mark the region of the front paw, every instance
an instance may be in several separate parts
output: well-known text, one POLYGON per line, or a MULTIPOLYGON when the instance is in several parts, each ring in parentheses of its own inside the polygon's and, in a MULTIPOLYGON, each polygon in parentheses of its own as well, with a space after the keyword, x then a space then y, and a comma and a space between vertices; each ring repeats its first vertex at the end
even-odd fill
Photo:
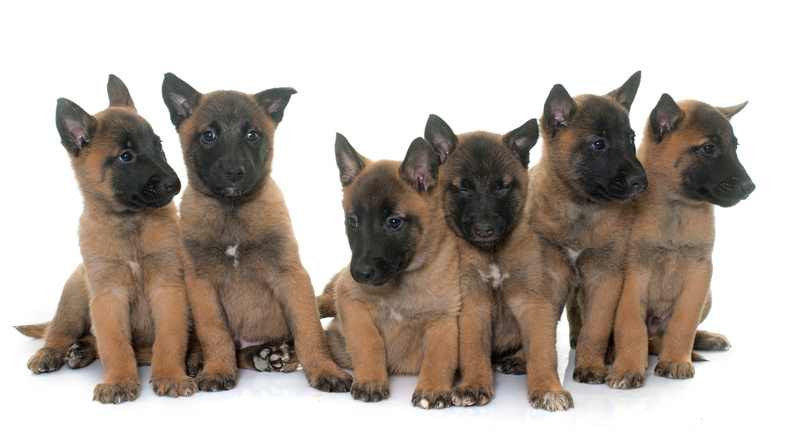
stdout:
POLYGON ((494 391, 492 386, 482 385, 475 385, 459 384, 454 390, 452 394, 452 404, 460 407, 483 406, 489 403, 493 397, 494 391))
POLYGON ((527 373, 526 364, 524 360, 516 356, 510 356, 502 358, 495 361, 494 366, 496 371, 503 374, 516 375, 523 375, 527 373))
POLYGON ((379 402, 388 399, 390 394, 388 381, 368 381, 362 382, 354 381, 351 387, 351 394, 354 399, 365 402, 379 402))
POLYGON ((150 380, 154 391, 158 396, 181 397, 191 396, 198 391, 198 387, 195 381, 191 378, 187 376, 172 378, 162 377, 154 377, 150 380))
POLYGON ((129 401, 135 400, 139 394, 139 384, 136 382, 129 382, 125 383, 101 383, 96 386, 94 392, 94 400, 104 404, 118 404, 129 401))
POLYGON ((210 373, 203 371, 196 376, 195 381, 200 391, 211 392, 231 390, 236 384, 236 375, 234 372, 210 373))
POLYGON ((666 361, 658 361, 658 362, 655 368, 655 375, 662 377, 674 379, 689 379, 694 377, 695 369, 692 362, 686 361, 682 362, 666 361))
POLYGON ((617 389, 633 389, 643 387, 645 379, 645 374, 643 370, 631 371, 633 370, 621 371, 614 370, 609 373, 605 381, 610 388, 617 389))
POLYGON ((556 391, 533 391, 530 393, 529 400, 532 407, 538 409, 543 409, 549 411, 562 411, 570 409, 574 406, 573 399, 570 393, 564 390, 560 390, 556 391))
POLYGON ((342 393, 351 391, 353 379, 349 374, 332 363, 324 367, 317 371, 312 371, 311 375, 307 370, 307 376, 311 387, 326 392, 342 393))
POLYGON ((451 390, 437 390, 435 391, 416 388, 412 396, 412 404, 416 407, 424 409, 442 409, 450 407, 452 405, 453 393, 451 390))
POLYGON ((603 384, 608 374, 608 370, 607 367, 601 366, 593 366, 591 367, 576 367, 573 373, 574 380, 581 383, 592 384, 603 384))
POLYGON ((27 366, 34 374, 39 374, 53 372, 61 368, 64 362, 64 354, 53 349, 44 347, 38 350, 28 361, 27 366))

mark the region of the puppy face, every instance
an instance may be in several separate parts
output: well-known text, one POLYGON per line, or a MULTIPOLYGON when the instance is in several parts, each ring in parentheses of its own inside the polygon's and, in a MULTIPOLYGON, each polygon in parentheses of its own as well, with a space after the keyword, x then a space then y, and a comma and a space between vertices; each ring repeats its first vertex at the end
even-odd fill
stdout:
POLYGON ((336 157, 344 190, 343 203, 347 236, 352 253, 349 271, 356 282, 379 286, 396 279, 404 272, 418 266, 430 250, 430 244, 433 234, 428 232, 433 226, 433 214, 428 205, 430 196, 427 192, 435 185, 440 160, 429 144, 422 139, 416 139, 411 145, 403 162, 382 161, 371 163, 358 154, 344 137, 338 134, 335 147, 336 157))
POLYGON ((658 163, 650 165, 665 167, 665 172, 678 180, 676 184, 683 197, 696 201, 704 201, 724 207, 732 206, 745 199, 754 191, 755 186, 737 156, 738 142, 730 122, 731 117, 745 107, 746 103, 731 107, 714 107, 698 101, 686 101, 676 104, 669 95, 664 94, 651 114, 649 125, 650 134, 656 143, 649 148, 655 150, 659 157, 658 163))
POLYGON ((456 136, 446 123, 437 116, 431 114, 426 125, 425 137, 444 156, 448 156, 440 173, 440 185, 443 191, 444 214, 448 225, 456 234, 474 246, 484 250, 493 250, 509 235, 521 213, 526 198, 527 170, 530 149, 534 146, 538 138, 538 124, 534 118, 520 127, 504 135, 482 132, 477 132, 456 136))
POLYGON ((633 198, 646 189, 647 185, 646 175, 635 154, 634 132, 631 127, 628 113, 640 82, 640 72, 637 72, 622 86, 604 96, 582 95, 573 100, 560 84, 553 87, 545 104, 542 125, 545 142, 545 152, 551 163, 553 170, 574 192, 591 201, 627 200, 633 198))
POLYGON ((220 91, 203 95, 173 74, 166 74, 163 84, 163 97, 174 124, 180 134, 185 160, 190 173, 190 180, 201 192, 219 199, 234 201, 257 192, 270 172, 275 127, 281 121, 285 107, 296 90, 289 88, 272 89, 253 95, 230 91, 220 91))
POLYGON ((138 115, 128 91, 119 78, 111 74, 108 84, 110 107, 94 116, 88 114, 76 104, 67 99, 59 98, 56 110, 56 123, 62 143, 72 157, 73 166, 84 194, 108 206, 115 211, 137 211, 141 209, 162 207, 170 202, 180 189, 180 182, 176 174, 166 161, 161 142, 145 119, 138 115))

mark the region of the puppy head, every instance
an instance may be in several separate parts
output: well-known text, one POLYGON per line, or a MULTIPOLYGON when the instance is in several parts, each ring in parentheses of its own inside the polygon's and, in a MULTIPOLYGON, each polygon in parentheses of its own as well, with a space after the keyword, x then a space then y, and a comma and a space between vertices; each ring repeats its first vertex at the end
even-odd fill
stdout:
POLYGON ((650 116, 646 135, 651 142, 644 142, 644 156, 649 157, 645 161, 654 172, 674 179, 674 185, 683 197, 694 201, 707 202, 724 207, 732 206, 745 199, 754 191, 755 186, 739 159, 737 153, 738 142, 730 122, 731 117, 743 109, 747 102, 731 107, 715 107, 699 101, 684 101, 677 103, 667 94, 663 94, 650 116))
POLYGON ((573 99, 559 83, 553 87, 545 103, 541 126, 545 144, 545 160, 549 161, 553 171, 576 194, 593 202, 632 199, 647 188, 647 181, 645 173, 635 154, 634 132, 630 126, 629 111, 640 82, 640 72, 636 72, 620 87, 604 96, 582 95, 573 99))
POLYGON ((440 213, 432 193, 437 181, 440 158, 429 144, 424 139, 418 138, 410 146, 403 162, 383 161, 371 162, 360 155, 342 135, 338 134, 335 147, 336 159, 343 188, 343 204, 347 236, 352 253, 350 271, 354 280, 360 283, 379 286, 396 279, 403 273, 420 267, 435 251, 434 247, 438 241, 440 213))
POLYGON ((56 110, 56 125, 63 145, 70 154, 77 178, 84 195, 107 206, 113 211, 138 211, 145 208, 161 207, 169 203, 180 190, 180 181, 173 169, 169 166, 163 152, 160 138, 155 134, 147 121, 138 115, 126 86, 117 76, 110 75, 107 87, 110 103, 109 108, 91 117, 80 106, 65 98, 58 99, 56 110))
POLYGON ((231 91, 217 91, 203 95, 173 74, 166 73, 162 87, 163 98, 169 110, 172 122, 178 130, 189 175, 189 183, 201 192, 221 200, 236 201, 258 192, 270 174, 275 128, 281 120, 290 98, 296 91, 291 88, 274 88, 252 95, 231 91))
POLYGON ((448 225, 457 235, 476 247, 485 250, 493 250, 509 235, 520 215, 526 198, 527 170, 530 149, 535 145, 539 135, 537 121, 533 119, 504 135, 485 132, 475 132, 456 136, 447 124, 436 115, 431 115, 426 125, 425 137, 444 156, 449 156, 443 166, 440 175, 440 186, 442 190, 444 214, 448 225))

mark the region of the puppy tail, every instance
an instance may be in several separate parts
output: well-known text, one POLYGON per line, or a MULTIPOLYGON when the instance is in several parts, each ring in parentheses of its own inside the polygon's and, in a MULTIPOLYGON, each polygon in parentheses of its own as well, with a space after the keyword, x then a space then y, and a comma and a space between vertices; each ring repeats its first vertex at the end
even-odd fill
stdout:
POLYGON ((14 328, 24 335, 30 337, 39 339, 44 337, 48 326, 50 322, 45 322, 47 323, 14 326, 14 328))
POLYGON ((337 313, 336 309, 335 300, 336 293, 335 288, 336 283, 339 273, 338 273, 329 281, 321 295, 316 298, 317 307, 320 318, 336 317, 337 313))

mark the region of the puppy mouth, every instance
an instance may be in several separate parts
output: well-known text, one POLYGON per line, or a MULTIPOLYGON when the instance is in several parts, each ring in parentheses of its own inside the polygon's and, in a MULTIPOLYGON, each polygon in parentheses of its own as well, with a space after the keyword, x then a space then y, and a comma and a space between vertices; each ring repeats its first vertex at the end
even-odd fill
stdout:
POLYGON ((242 196, 243 192, 241 188, 235 187, 225 187, 227 188, 223 188, 220 192, 221 195, 228 198, 238 198, 242 196))

